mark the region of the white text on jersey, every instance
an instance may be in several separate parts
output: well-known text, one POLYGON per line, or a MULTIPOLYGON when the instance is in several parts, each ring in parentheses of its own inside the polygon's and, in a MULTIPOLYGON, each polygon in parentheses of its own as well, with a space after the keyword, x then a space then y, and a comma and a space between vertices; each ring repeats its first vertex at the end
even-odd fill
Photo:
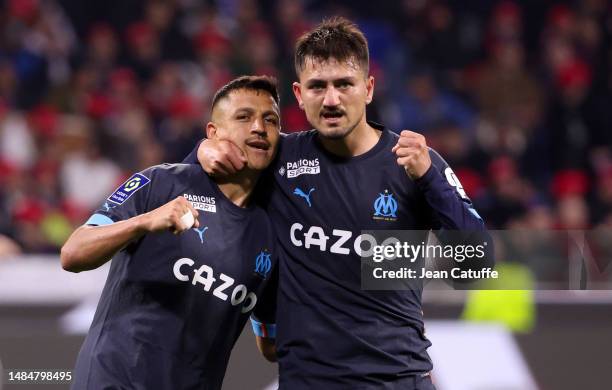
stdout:
POLYGON ((195 209, 213 213, 216 213, 216 209, 215 198, 210 196, 187 194, 183 194, 183 196, 186 200, 190 201, 195 209))

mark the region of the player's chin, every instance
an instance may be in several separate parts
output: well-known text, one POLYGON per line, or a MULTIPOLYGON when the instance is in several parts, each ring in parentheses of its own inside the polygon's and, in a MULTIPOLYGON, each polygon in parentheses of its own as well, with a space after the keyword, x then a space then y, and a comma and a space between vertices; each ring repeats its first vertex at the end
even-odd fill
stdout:
POLYGON ((341 139, 345 137, 350 134, 354 126, 348 122, 348 118, 344 117, 333 120, 326 120, 325 118, 321 117, 317 124, 317 129, 319 133, 323 138, 330 139, 341 139))
POLYGON ((330 139, 341 139, 345 137, 349 134, 351 130, 347 128, 343 127, 338 127, 322 126, 317 129, 319 133, 323 138, 330 139))
POLYGON ((260 155, 258 156, 249 156, 248 160, 248 164, 247 164, 250 169, 260 171, 265 169, 271 164, 272 160, 272 155, 260 155))

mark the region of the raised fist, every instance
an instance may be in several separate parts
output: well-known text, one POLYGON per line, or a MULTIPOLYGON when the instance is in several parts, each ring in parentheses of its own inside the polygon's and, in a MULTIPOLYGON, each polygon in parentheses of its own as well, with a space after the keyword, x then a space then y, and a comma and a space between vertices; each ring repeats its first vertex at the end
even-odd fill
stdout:
POLYGON ((425 137, 420 134, 411 131, 405 130, 401 132, 399 140, 392 150, 397 155, 397 163, 404 167, 409 177, 413 179, 421 178, 427 171, 431 165, 431 161, 429 153, 429 149, 426 143, 425 137))

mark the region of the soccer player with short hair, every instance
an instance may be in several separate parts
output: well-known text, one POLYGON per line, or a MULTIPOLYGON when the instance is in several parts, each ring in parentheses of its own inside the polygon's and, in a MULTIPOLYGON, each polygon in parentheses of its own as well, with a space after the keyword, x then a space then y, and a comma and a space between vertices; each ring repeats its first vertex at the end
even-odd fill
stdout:
MULTIPOLYGON (((336 18, 324 21, 297 40, 295 55, 295 66, 298 79, 293 85, 293 91, 314 130, 282 136, 278 156, 267 172, 269 186, 264 203, 278 234, 280 250, 276 326, 276 348, 279 364, 280 390, 333 389, 433 389, 429 374, 433 366, 426 350, 431 344, 425 335, 421 305, 422 288, 400 291, 365 291, 361 289, 361 256, 367 247, 361 230, 463 230, 486 231, 483 221, 476 212, 452 170, 438 154, 428 147, 422 135, 404 130, 399 136, 383 126, 366 120, 366 105, 372 101, 375 82, 369 71, 368 43, 359 28, 345 18, 336 18)), ((240 152, 228 142, 205 140, 198 149, 197 158, 205 169, 212 173, 232 172, 242 167, 240 152)), ((194 152, 185 160, 196 163, 194 152)))
POLYGON ((103 207, 71 235, 60 253, 63 269, 75 272, 96 268, 113 258, 107 280, 90 330, 77 359, 73 389, 220 389, 231 350, 249 316, 259 302, 274 298, 276 291, 274 282, 271 290, 265 290, 267 282, 273 280, 277 254, 272 226, 264 211, 251 203, 252 193, 261 172, 274 158, 277 149, 280 123, 276 80, 266 77, 244 76, 232 81, 218 91, 213 100, 210 121, 206 126, 207 136, 214 140, 228 140, 240 149, 246 160, 244 169, 221 179, 211 179, 199 166, 183 164, 161 164, 135 174, 109 196, 103 207))

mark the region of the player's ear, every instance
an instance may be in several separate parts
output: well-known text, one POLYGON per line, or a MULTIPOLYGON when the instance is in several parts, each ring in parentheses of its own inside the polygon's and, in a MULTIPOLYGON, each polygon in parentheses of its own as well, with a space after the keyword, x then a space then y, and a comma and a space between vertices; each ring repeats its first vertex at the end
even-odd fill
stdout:
POLYGON ((301 84, 298 82, 293 82, 292 86, 293 92, 299 105, 300 109, 304 110, 304 107, 301 95, 301 84))
POLYGON ((215 123, 213 122, 208 122, 206 126, 206 133, 207 139, 216 139, 217 131, 217 127, 215 123))
POLYGON ((367 92, 366 99, 366 104, 368 104, 372 102, 375 82, 374 77, 370 75, 370 76, 367 77, 366 82, 366 88, 367 92))

